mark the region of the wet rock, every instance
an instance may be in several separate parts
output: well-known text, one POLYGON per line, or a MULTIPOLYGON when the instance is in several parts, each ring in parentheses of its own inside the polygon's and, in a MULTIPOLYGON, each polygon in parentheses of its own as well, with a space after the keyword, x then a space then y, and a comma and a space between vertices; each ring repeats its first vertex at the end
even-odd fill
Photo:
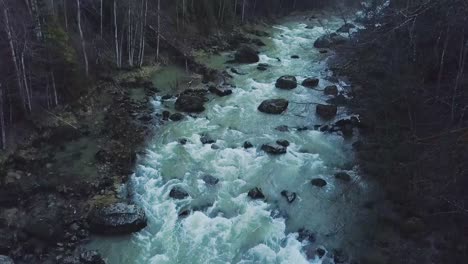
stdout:
POLYGON ((309 88, 312 88, 318 86, 319 82, 319 79, 317 78, 307 78, 302 82, 302 86, 309 88))
POLYGON ((275 142, 279 145, 284 147, 288 147, 290 145, 289 141, 285 140, 278 140, 275 142))
POLYGON ((312 231, 307 229, 302 228, 298 230, 298 240, 302 242, 302 241, 306 240, 310 242, 315 242, 316 238, 315 235, 312 231))
POLYGON ((296 193, 284 190, 281 193, 282 196, 285 197, 288 202, 288 203, 292 203, 296 198, 296 193))
POLYGON ((336 116, 337 112, 337 106, 333 105, 328 105, 318 104, 316 107, 316 113, 322 118, 326 119, 330 119, 336 116))
POLYGON ((217 144, 212 144, 211 147, 211 149, 216 150, 220 149, 220 146, 216 145, 217 144))
POLYGON ((289 127, 286 125, 282 125, 277 127, 274 129, 281 132, 289 132, 289 127))
POLYGON ((185 190, 180 187, 175 187, 170 191, 169 196, 170 197, 176 199, 184 199, 190 195, 185 191, 185 190))
POLYGON ((335 33, 330 33, 332 34, 326 34, 318 38, 314 43, 314 47, 317 48, 331 48, 338 45, 344 44, 349 40, 345 37, 339 34, 335 33))
POLYGON ((349 33, 351 29, 355 28, 356 26, 354 24, 350 23, 346 23, 338 29, 337 32, 342 33, 349 33))
POLYGON ((179 96, 175 103, 175 106, 176 110, 184 112, 199 113, 204 111, 205 109, 204 105, 205 101, 203 97, 194 95, 186 94, 181 94, 183 95, 179 96))
POLYGON ((284 154, 287 152, 287 148, 286 147, 274 144, 264 144, 263 146, 262 144, 261 150, 262 150, 269 154, 274 155, 279 155, 284 154))
POLYGON ((338 87, 335 85, 331 85, 326 87, 325 86, 324 93, 326 95, 330 95, 337 96, 338 94, 338 87))
POLYGON ((94 233, 105 235, 124 235, 139 231, 147 226, 147 219, 144 210, 136 205, 124 203, 116 203, 105 206, 93 208, 88 217, 90 228, 94 233))
POLYGON ((231 69, 230 69, 232 73, 240 75, 246 75, 246 73, 242 73, 237 70, 237 69, 232 67, 231 69))
POLYGON ((210 86, 209 89, 210 92, 217 95, 218 96, 222 97, 230 95, 233 93, 231 89, 220 88, 215 86, 210 86))
POLYGON ((346 182, 347 182, 351 181, 351 177, 348 173, 344 172, 339 172, 334 175, 336 179, 346 182))
POLYGON ((328 50, 322 49, 323 50, 319 50, 319 53, 323 54, 328 53, 328 50))
POLYGON ((265 71, 268 70, 268 67, 262 66, 258 65, 260 66, 257 66, 257 70, 261 71, 265 71))
POLYGON ((239 63, 255 63, 259 61, 259 59, 258 52, 250 46, 244 45, 239 48, 235 54, 235 61, 239 63))
POLYGON ((295 76, 287 75, 280 77, 276 82, 275 86, 280 89, 284 89, 288 90, 293 89, 297 87, 297 80, 295 76))
POLYGON ((160 98, 163 100, 169 100, 173 98, 173 96, 169 94, 165 94, 167 95, 164 95, 160 98))
POLYGON ((162 114, 162 119, 166 121, 169 120, 169 119, 171 115, 172 114, 168 111, 163 111, 162 114))
POLYGON ((216 142, 216 140, 212 139, 209 135, 205 134, 203 134, 200 139, 201 143, 204 144, 212 144, 216 142))
POLYGON ((298 59, 301 58, 297 55, 292 55, 291 58, 294 59, 298 59))
POLYGON ((202 176, 202 180, 208 185, 216 185, 219 181, 219 179, 211 175, 207 175, 209 174, 202 176))
POLYGON ((98 252, 94 250, 89 250, 91 251, 86 251, 81 253, 80 255, 80 259, 81 263, 79 264, 104 264, 106 263, 98 252))
POLYGON ((261 190, 257 187, 253 189, 248 192, 248 196, 253 199, 264 199, 265 197, 261 190))
POLYGON ((259 111, 264 113, 273 114, 280 114, 284 112, 288 107, 289 103, 287 100, 283 99, 270 99, 262 102, 258 108, 259 111))
POLYGON ((169 118, 170 120, 175 121, 182 121, 180 120, 184 119, 184 115, 180 113, 176 113, 172 114, 169 118))
POLYGON ((311 180, 311 184, 314 186, 321 187, 323 187, 327 185, 327 183, 324 179, 318 178, 313 179, 311 180))
POLYGON ((248 141, 245 141, 243 145, 244 149, 254 148, 252 147, 254 147, 252 143, 248 141))
POLYGON ((320 247, 316 249, 316 255, 320 258, 321 258, 326 254, 326 250, 320 247))
POLYGON ((14 264, 13 258, 12 260, 10 257, 4 255, 0 255, 0 264, 14 264))
POLYGON ((179 142, 181 145, 185 145, 186 144, 188 140, 184 138, 180 139, 179 138, 179 142))
POLYGON ((336 96, 333 98, 328 99, 326 102, 330 104, 337 105, 347 105, 349 101, 343 94, 338 94, 340 95, 336 96))

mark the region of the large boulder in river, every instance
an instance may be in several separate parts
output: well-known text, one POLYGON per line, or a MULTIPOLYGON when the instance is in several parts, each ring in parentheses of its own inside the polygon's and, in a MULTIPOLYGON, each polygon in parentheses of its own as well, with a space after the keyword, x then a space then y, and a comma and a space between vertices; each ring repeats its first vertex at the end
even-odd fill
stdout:
POLYGON ((255 63, 259 61, 259 56, 257 51, 251 47, 246 45, 244 45, 239 48, 235 54, 235 61, 239 63, 255 63))
POLYGON ((204 105, 205 99, 201 96, 194 95, 188 94, 181 94, 183 95, 179 96, 175 103, 175 106, 176 110, 185 112, 198 113, 203 112, 205 109, 204 105))
POLYGON ((270 99, 262 102, 258 108, 259 111, 264 113, 273 114, 280 114, 284 112, 287 108, 289 104, 289 102, 285 99, 270 99))
POLYGON ((319 48, 329 48, 346 43, 348 39, 345 37, 339 34, 335 33, 330 33, 332 34, 327 34, 320 37, 314 42, 314 47, 319 48))
POLYGON ((337 96, 338 94, 338 87, 335 85, 331 85, 326 87, 325 86, 324 93, 326 95, 330 95, 337 96))
POLYGON ((280 77, 276 82, 276 87, 282 89, 286 89, 288 90, 293 89, 297 87, 297 80, 295 76, 287 75, 280 77))
POLYGON ((285 154, 287 151, 287 147, 276 144, 264 144, 263 146, 262 144, 261 150, 265 151, 267 153, 272 155, 276 155, 285 154))
POLYGON ((106 235, 124 235, 139 231, 147 226, 147 219, 144 210, 136 205, 124 203, 117 203, 109 205, 95 208, 89 213, 88 219, 91 230, 95 233, 106 235))
POLYGON ((309 88, 312 88, 318 86, 319 82, 319 79, 317 78, 307 78, 302 82, 302 86, 309 88))
POLYGON ((316 114, 325 119, 330 119, 336 116, 337 112, 337 106, 335 105, 328 105, 318 104, 316 107, 316 114))

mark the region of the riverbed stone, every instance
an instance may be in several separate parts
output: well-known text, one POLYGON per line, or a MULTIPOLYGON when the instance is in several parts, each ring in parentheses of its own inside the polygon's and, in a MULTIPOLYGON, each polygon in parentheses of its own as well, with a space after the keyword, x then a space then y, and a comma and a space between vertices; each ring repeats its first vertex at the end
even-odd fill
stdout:
POLYGON ((175 107, 178 111, 194 113, 199 113, 205 111, 205 109, 204 105, 205 101, 203 97, 194 95, 186 94, 182 94, 182 95, 178 97, 175 103, 175 107))
POLYGON ((289 127, 286 125, 282 125, 278 126, 274 129, 281 132, 289 132, 289 127))
POLYGON ((318 38, 314 43, 314 47, 323 49, 324 48, 331 48, 338 45, 344 44, 349 40, 345 37, 339 34, 335 33, 329 33, 331 34, 326 34, 318 38))
POLYGON ((297 55, 292 55, 291 58, 294 59, 298 59, 301 58, 297 55))
POLYGON ((281 146, 286 147, 288 147, 290 145, 289 141, 282 139, 278 140, 277 139, 276 143, 281 146))
POLYGON ((287 148, 283 146, 275 144, 265 144, 263 145, 262 145, 261 149, 267 153, 273 155, 279 155, 284 154, 287 152, 287 148))
POLYGON ((339 172, 334 175, 336 179, 340 180, 341 181, 347 182, 351 181, 352 178, 351 177, 348 173, 344 172, 339 172))
POLYGON ((231 89, 222 88, 215 86, 210 86, 209 89, 210 92, 220 97, 222 97, 230 95, 233 93, 231 89))
POLYGON ((326 87, 325 86, 324 93, 325 95, 329 95, 336 96, 338 95, 338 87, 335 85, 331 85, 326 87))
POLYGON ((327 185, 327 183, 324 179, 320 178, 315 178, 311 180, 311 184, 314 186, 321 187, 323 187, 327 185))
POLYGON ((248 196, 253 199, 265 199, 265 197, 260 188, 256 187, 257 188, 252 189, 248 192, 248 196))
POLYGON ((94 233, 106 235, 124 235, 139 231, 147 226, 147 219, 144 210, 135 204, 118 203, 108 205, 94 208, 90 213, 88 217, 90 228, 94 233))
POLYGON ((276 85, 275 83, 276 88, 289 90, 293 89, 297 87, 297 80, 295 76, 289 75, 283 75, 285 76, 281 76, 278 80, 277 78, 276 85))
POLYGON ((173 188, 172 188, 169 194, 169 197, 176 199, 184 199, 190 195, 182 188, 177 186, 173 188))
POLYGON ((202 180, 208 185, 216 185, 219 181, 219 179, 211 175, 207 174, 202 177, 202 180))
POLYGON ((337 106, 335 105, 328 105, 318 104, 316 107, 316 114, 325 119, 330 119, 336 116, 337 112, 337 106))
POLYGON ((302 86, 309 88, 313 88, 317 86, 318 86, 319 82, 319 79, 314 77, 309 77, 311 78, 307 78, 302 82, 302 86))
POLYGON ((235 56, 235 61, 239 63, 255 63, 259 61, 259 58, 258 51, 257 51, 251 47, 246 45, 243 45, 237 50, 234 56, 235 56))
POLYGON ((200 139, 201 143, 204 144, 212 144, 216 142, 217 141, 213 139, 210 135, 206 134, 202 134, 201 138, 200 139))
POLYGON ((302 242, 302 241, 306 240, 310 242, 315 242, 316 238, 314 232, 313 232, 310 230, 303 228, 302 228, 298 230, 298 240, 302 242))
POLYGON ((173 114, 168 118, 172 121, 182 121, 180 120, 184 119, 184 115, 180 113, 175 113, 173 114))
POLYGON ((245 141, 243 145, 243 148, 246 149, 253 148, 254 147, 252 143, 248 141, 245 141))
POLYGON ((285 190, 284 189, 281 193, 282 196, 285 197, 288 202, 289 203, 295 202, 293 201, 295 200, 297 196, 295 192, 292 192, 285 190))
POLYGON ((172 114, 168 111, 166 110, 162 112, 162 120, 166 120, 165 121, 169 120, 169 119, 171 115, 172 114))
POLYGON ((263 101, 258 108, 259 111, 264 113, 273 114, 280 114, 284 112, 288 107, 289 103, 286 99, 269 99, 264 101, 263 101))

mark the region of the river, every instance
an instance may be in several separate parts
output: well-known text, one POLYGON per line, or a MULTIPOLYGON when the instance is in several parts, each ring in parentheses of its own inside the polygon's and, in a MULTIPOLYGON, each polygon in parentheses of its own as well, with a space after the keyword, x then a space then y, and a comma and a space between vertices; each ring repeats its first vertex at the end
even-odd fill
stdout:
MULTIPOLYGON (((373 227, 373 214, 363 206, 373 197, 376 190, 371 183, 360 177, 351 146, 355 138, 345 139, 338 134, 320 132, 313 127, 327 123, 316 116, 314 103, 324 102, 329 98, 320 90, 333 83, 328 81, 331 73, 327 68, 327 60, 333 53, 323 54, 313 47, 313 42, 326 32, 335 30, 343 23, 339 18, 328 15, 312 28, 306 26, 312 23, 302 15, 288 17, 265 30, 271 35, 262 39, 268 45, 261 49, 260 62, 270 64, 268 71, 259 71, 256 64, 233 65, 242 75, 233 74, 232 82, 236 87, 230 96, 212 98, 206 105, 207 110, 195 118, 188 117, 179 122, 169 122, 158 129, 157 136, 148 144, 146 154, 141 156, 131 183, 135 201, 145 208, 148 218, 148 227, 131 237, 98 239, 92 243, 112 264, 237 263, 336 263, 359 256, 366 248, 367 238, 373 227), (275 89, 276 79, 285 74, 295 75, 299 82, 308 77, 320 77, 320 83, 317 90, 299 86, 292 90, 275 89), (288 109, 283 115, 269 115, 259 112, 257 108, 262 100, 285 97, 290 103, 288 109), (268 155, 260 149, 262 144, 275 142, 278 138, 290 141, 286 154, 277 156, 268 155), (190 196, 180 200, 170 198, 169 193, 176 185, 186 191, 190 196), (262 189, 265 199, 252 199, 246 194, 255 187, 262 189), (353 178, 349 183, 335 179, 335 173, 345 171, 353 178), (216 141, 216 147, 200 142, 202 134, 207 134, 216 141), (285 190, 296 193, 296 198, 291 204, 280 194, 285 190), (220 180, 213 186, 205 183, 202 177, 209 174, 220 180), (321 188, 311 184, 312 178, 323 178, 328 184, 321 188), (324 249, 327 253, 322 259, 315 253, 317 248, 324 249), (244 141, 250 141, 255 147, 248 149, 243 147, 244 141), (290 131, 282 132, 274 128, 287 125, 290 131), (180 144, 180 139, 187 139, 186 145, 180 144), (179 217, 184 210, 190 213, 179 217), (291 55, 298 55, 299 59, 292 59, 291 55)), ((205 60, 211 67, 227 67, 219 62, 228 60, 231 52, 205 60)), ((162 103, 159 96, 153 102, 157 112, 173 108, 173 101, 162 103)), ((341 106, 335 121, 348 115, 347 110, 341 106)), ((345 88, 345 82, 340 82, 340 89, 345 88)))

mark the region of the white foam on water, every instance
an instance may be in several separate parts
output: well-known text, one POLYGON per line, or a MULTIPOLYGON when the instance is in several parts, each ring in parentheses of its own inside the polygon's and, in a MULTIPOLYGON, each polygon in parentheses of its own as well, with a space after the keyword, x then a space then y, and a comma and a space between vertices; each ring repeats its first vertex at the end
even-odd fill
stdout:
MULTIPOLYGON (((308 242, 298 242, 296 232, 303 227, 316 233, 317 240, 313 246, 322 245, 330 248, 343 247, 353 250, 363 233, 356 223, 363 223, 368 216, 359 209, 360 204, 365 201, 371 189, 356 173, 350 172, 355 180, 348 185, 335 181, 333 174, 354 160, 350 145, 339 136, 310 130, 302 131, 279 132, 274 128, 283 124, 292 127, 312 126, 323 122, 314 115, 314 105, 305 105, 300 102, 324 102, 326 98, 322 93, 300 86, 294 90, 286 91, 273 87, 277 78, 286 74, 296 75, 300 81, 309 76, 324 76, 325 65, 312 47, 315 39, 326 31, 322 28, 306 29, 305 23, 287 22, 272 29, 272 45, 262 52, 260 60, 271 65, 267 72, 256 71, 256 65, 236 65, 245 75, 235 75, 233 81, 237 87, 230 96, 213 100, 206 104, 207 111, 199 118, 186 117, 182 122, 169 122, 160 129, 139 163, 131 182, 136 202, 145 208, 148 218, 148 227, 129 238, 98 239, 90 246, 98 249, 112 264, 239 263, 322 263, 318 258, 307 260, 304 247, 308 242), (261 114, 257 109, 261 101, 269 98, 285 98, 291 102, 287 112, 277 116, 261 114), (274 142, 278 139, 286 139, 291 143, 286 154, 279 156, 270 156, 259 149, 262 144, 274 142), (174 186, 181 187, 190 195, 181 201, 170 198, 168 194, 174 186), (266 197, 265 201, 253 200, 247 196, 248 190, 259 186, 266 197), (204 145, 200 142, 201 134, 208 134, 215 140, 220 149, 212 149, 210 144, 204 145), (215 186, 208 186, 201 178, 207 174, 213 175, 221 181, 215 186), (296 200, 290 204, 280 194, 284 189, 298 194, 296 200), (318 177, 325 179, 328 184, 322 188, 311 186, 310 179, 318 177), (252 142, 256 147, 247 150, 242 147, 245 140, 252 142), (178 215, 188 209, 190 214, 184 218, 178 215), (178 143, 181 138, 188 139, 185 145, 178 143), (291 59, 290 55, 299 55, 301 59, 291 59)), ((155 99, 154 105, 157 111, 162 111, 164 106, 155 99)), ((329 83, 321 80, 321 87, 329 83)))

